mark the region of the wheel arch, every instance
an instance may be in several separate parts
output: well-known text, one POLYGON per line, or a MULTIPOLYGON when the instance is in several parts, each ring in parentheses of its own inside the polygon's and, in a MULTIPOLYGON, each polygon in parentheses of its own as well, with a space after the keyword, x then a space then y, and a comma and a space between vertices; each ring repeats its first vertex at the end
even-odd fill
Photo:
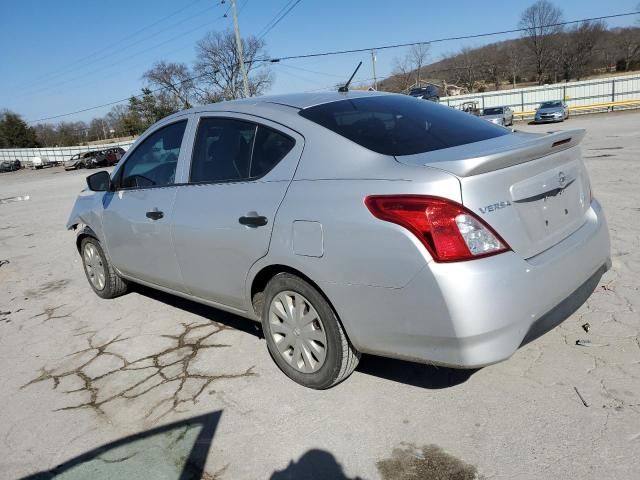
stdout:
POLYGON ((100 241, 98 237, 94 231, 89 226, 85 225, 80 232, 76 235, 76 246, 79 254, 81 250, 81 245, 84 238, 90 237, 96 239, 94 240, 100 241))
POLYGON ((334 304, 325 292, 322 287, 309 276, 299 269, 283 264, 276 263, 264 266, 255 274, 251 280, 249 292, 252 312, 258 321, 261 317, 261 312, 259 311, 262 306, 262 295, 268 283, 272 278, 281 273, 289 273, 297 276, 304 280, 317 290, 328 303, 342 326, 347 338, 351 339, 348 323, 345 324, 334 304), (255 307, 259 307, 257 312, 255 307))

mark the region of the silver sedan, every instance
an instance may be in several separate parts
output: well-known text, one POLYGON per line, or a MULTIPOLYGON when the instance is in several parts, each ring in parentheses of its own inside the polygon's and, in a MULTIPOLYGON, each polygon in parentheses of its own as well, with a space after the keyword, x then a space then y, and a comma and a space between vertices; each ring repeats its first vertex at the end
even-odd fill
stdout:
POLYGON ((502 106, 500 107, 488 107, 483 109, 481 116, 484 120, 503 126, 512 126, 513 124, 514 114, 512 109, 508 106, 502 106))
POLYGON ((365 91, 264 97, 204 106, 171 115, 153 126, 135 142, 111 174, 102 171, 88 177, 88 188, 79 195, 66 226, 78 230, 76 242, 90 286, 102 299, 123 295, 133 281, 261 322, 268 348, 277 366, 294 381, 311 388, 329 388, 349 376, 365 353, 461 368, 477 368, 507 359, 522 345, 560 322, 587 297, 610 263, 608 228, 601 206, 593 197, 579 147, 585 131, 576 130, 546 134, 517 133, 447 107, 405 96, 365 91))
POLYGON ((535 113, 534 120, 535 123, 555 122, 562 122, 569 118, 569 108, 567 104, 559 100, 557 101, 549 101, 541 103, 535 113))

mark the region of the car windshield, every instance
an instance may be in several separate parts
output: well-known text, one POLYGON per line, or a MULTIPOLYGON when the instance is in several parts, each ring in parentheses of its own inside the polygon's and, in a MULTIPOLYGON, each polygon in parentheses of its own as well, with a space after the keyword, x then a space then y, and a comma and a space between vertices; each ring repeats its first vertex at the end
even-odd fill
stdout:
POLYGON ((485 108, 483 112, 483 115, 499 115, 503 113, 503 107, 494 107, 492 108, 485 108))
POLYGON ((392 95, 383 95, 343 100, 319 105, 301 110, 300 115, 364 147, 381 154, 397 156, 417 154, 481 141, 509 134, 509 131, 478 118, 442 105, 418 100, 410 96, 392 95))
POLYGON ((540 108, 550 108, 559 107, 561 106, 561 102, 559 101, 550 101, 548 102, 543 102, 540 106, 540 108))

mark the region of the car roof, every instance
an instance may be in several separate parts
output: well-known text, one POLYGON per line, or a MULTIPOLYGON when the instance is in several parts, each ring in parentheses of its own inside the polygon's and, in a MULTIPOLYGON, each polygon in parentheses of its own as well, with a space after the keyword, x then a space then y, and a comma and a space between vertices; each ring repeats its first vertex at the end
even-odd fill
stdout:
POLYGON ((237 109, 246 110, 247 107, 256 106, 269 107, 269 105, 282 105, 298 109, 303 109, 318 105, 344 100, 366 97, 371 97, 394 94, 383 92, 354 90, 356 91, 340 92, 298 93, 252 97, 247 99, 232 100, 209 104, 182 111, 174 115, 183 115, 186 113, 195 113, 203 111, 228 111, 237 109))

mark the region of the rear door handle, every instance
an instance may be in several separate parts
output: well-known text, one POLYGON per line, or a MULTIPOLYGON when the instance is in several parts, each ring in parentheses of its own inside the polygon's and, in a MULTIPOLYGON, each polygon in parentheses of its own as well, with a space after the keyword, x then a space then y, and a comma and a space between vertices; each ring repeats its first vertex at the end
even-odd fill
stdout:
POLYGON ((146 217, 153 220, 158 220, 162 218, 163 218, 164 214, 161 210, 160 212, 157 208, 153 209, 153 210, 146 212, 146 217))
POLYGON ((255 212, 248 212, 247 216, 243 216, 238 219, 239 223, 246 226, 254 228, 266 225, 268 223, 268 219, 264 216, 260 216, 255 212))

